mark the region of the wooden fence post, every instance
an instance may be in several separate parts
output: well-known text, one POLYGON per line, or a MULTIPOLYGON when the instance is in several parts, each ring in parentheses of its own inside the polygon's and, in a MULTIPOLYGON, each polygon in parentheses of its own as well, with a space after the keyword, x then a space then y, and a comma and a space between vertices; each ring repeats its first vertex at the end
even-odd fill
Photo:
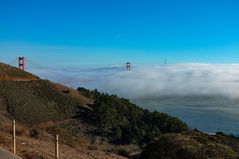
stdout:
POLYGON ((59 148, 58 143, 59 137, 58 139, 58 134, 56 134, 55 139, 55 159, 59 159, 59 148))
POLYGON ((13 154, 16 154, 16 133, 15 120, 13 120, 12 123, 12 128, 13 142, 13 154))

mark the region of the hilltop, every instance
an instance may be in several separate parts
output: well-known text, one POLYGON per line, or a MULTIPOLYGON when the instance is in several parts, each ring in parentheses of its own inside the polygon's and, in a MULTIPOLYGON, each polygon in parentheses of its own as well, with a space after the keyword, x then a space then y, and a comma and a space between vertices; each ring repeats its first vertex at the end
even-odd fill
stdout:
POLYGON ((0 80, 16 81, 20 81, 35 80, 39 80, 40 78, 30 73, 23 71, 19 70, 18 68, 14 67, 11 66, 0 62, 0 80))

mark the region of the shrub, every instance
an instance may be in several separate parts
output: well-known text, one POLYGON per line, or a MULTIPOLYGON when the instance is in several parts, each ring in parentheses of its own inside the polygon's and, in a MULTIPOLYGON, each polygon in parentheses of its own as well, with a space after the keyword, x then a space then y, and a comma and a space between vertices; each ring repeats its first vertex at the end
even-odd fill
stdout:
POLYGON ((125 157, 130 157, 130 155, 134 153, 138 153, 140 150, 139 146, 135 145, 120 145, 122 146, 118 146, 116 152, 117 154, 125 157))
POLYGON ((26 134, 26 130, 23 128, 18 129, 17 127, 16 131, 16 135, 19 136, 21 136, 25 134, 26 134))
POLYGON ((205 136, 202 134, 198 133, 197 139, 201 137, 206 139, 202 143, 201 140, 195 140, 195 136, 191 136, 196 134, 187 135, 179 134, 168 134, 164 135, 161 137, 156 141, 146 146, 141 155, 143 159, 166 159, 164 158, 171 159, 224 159, 237 159, 237 155, 233 150, 231 147, 208 140, 209 136, 205 136))
POLYGON ((2 144, 6 143, 6 139, 1 135, 0 136, 0 144, 2 144))
POLYGON ((124 149, 119 149, 117 154, 125 157, 129 157, 130 156, 130 152, 124 149))
POLYGON ((37 152, 23 152, 23 154, 24 158, 29 159, 47 159, 47 158, 41 155, 36 153, 37 152))
POLYGON ((30 137, 36 139, 40 138, 39 137, 39 133, 36 129, 32 129, 31 131, 30 129, 30 137))
POLYGON ((62 91, 64 93, 69 94, 70 93, 70 89, 68 87, 67 89, 62 91))

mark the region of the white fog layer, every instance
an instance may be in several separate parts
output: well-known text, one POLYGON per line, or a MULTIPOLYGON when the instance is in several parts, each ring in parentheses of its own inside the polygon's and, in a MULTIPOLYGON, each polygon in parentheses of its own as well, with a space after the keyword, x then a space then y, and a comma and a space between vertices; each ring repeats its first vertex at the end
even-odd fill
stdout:
POLYGON ((92 88, 96 88, 102 91, 113 93, 126 97, 135 97, 157 95, 157 96, 166 95, 223 95, 227 97, 234 98, 239 97, 239 64, 204 64, 196 63, 194 64, 184 64, 149 66, 135 66, 129 71, 124 70, 123 66, 119 66, 99 68, 86 68, 76 67, 68 69, 63 68, 47 70, 38 70, 36 73, 42 77, 51 79, 55 81, 64 83, 73 87, 84 86, 92 88))

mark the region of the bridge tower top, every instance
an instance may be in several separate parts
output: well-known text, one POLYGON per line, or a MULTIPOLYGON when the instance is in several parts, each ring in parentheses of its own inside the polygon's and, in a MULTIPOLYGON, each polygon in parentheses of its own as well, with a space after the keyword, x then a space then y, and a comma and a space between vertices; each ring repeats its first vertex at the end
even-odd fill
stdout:
POLYGON ((19 69, 24 71, 25 69, 25 62, 24 57, 19 57, 19 69))
POLYGON ((126 64, 126 70, 130 70, 131 68, 131 64, 132 63, 128 62, 126 64))

